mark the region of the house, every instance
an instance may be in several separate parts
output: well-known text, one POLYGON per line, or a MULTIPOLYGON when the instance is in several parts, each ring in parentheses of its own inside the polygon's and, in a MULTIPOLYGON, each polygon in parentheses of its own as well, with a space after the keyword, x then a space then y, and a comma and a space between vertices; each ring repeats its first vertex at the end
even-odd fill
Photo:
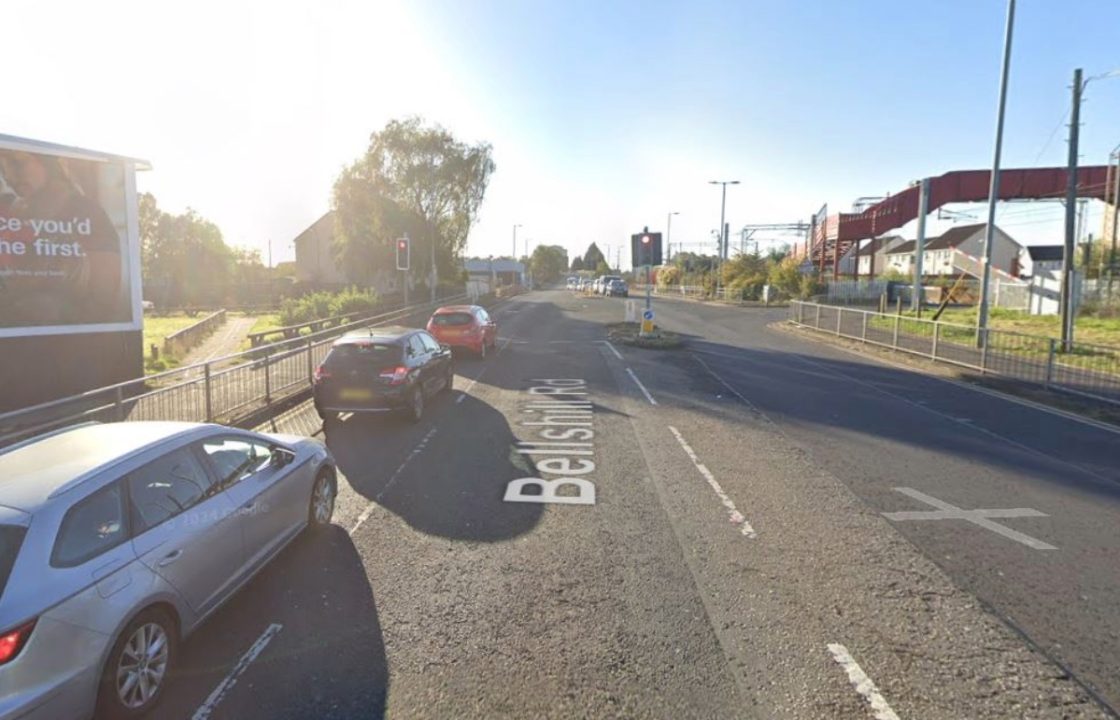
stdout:
MULTIPOLYGON (((940 236, 927 240, 923 252, 923 275, 948 275, 963 272, 974 275, 973 271, 983 256, 986 224, 977 223, 953 227, 940 236)), ((992 268, 1017 278, 1022 268, 1024 248, 1001 228, 996 227, 993 240, 992 268)))
POLYGON ((334 222, 333 211, 329 211, 322 216, 296 237, 294 241, 296 258, 296 279, 303 283, 343 284, 348 280, 335 263, 333 254, 334 222))
POLYGON ((887 266, 887 252, 905 241, 899 236, 883 236, 873 239, 859 249, 858 272, 860 276, 872 277, 883 273, 887 266))
POLYGON ((913 239, 896 244, 893 248, 886 251, 884 255, 886 259, 886 266, 885 271, 895 271, 905 275, 913 273, 914 253, 916 243, 913 239))
POLYGON ((1028 256, 1024 274, 1032 276, 1046 276, 1055 275, 1061 271, 1064 255, 1064 245, 1047 245, 1045 246, 1030 246, 1026 248, 1028 256))
MULTIPOLYGON (((335 235, 334 218, 333 211, 328 211, 294 239, 296 259, 296 278, 300 283, 327 288, 339 289, 351 283, 350 279, 336 264, 333 248, 335 235)), ((399 292, 400 273, 394 268, 377 268, 371 288, 383 295, 399 292)), ((413 287, 417 278, 412 278, 413 287)))
MULTIPOLYGON (((972 224, 952 228, 940 236, 927 239, 924 244, 922 259, 922 276, 954 275, 962 273, 978 277, 982 266, 983 246, 985 238, 985 224, 972 224)), ((991 269, 1009 279, 1018 277, 1024 263, 1025 249, 1009 235, 997 227, 994 233, 991 269)), ((887 268, 906 274, 912 274, 916 241, 906 241, 886 251, 887 268)))

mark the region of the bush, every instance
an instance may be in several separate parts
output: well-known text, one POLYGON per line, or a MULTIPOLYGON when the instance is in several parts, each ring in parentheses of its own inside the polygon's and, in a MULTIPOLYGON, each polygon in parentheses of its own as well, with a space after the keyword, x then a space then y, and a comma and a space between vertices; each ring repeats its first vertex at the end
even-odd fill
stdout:
POLYGON ((800 280, 798 294, 802 299, 806 299, 825 293, 827 289, 825 285, 817 280, 813 275, 803 275, 800 280))
POLYGON ((379 306, 379 296, 372 290, 361 290, 352 286, 334 296, 330 301, 328 317, 346 315, 353 313, 371 314, 379 306))

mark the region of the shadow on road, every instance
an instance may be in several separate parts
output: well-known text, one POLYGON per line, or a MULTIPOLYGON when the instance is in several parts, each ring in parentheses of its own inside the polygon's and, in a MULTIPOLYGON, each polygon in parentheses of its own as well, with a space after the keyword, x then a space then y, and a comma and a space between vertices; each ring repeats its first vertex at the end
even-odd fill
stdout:
POLYGON ((538 503, 504 503, 505 486, 513 479, 536 476, 536 470, 528 457, 514 452, 515 438, 503 413, 469 394, 456 404, 457 393, 431 399, 425 420, 415 426, 390 415, 355 416, 328 424, 324 433, 341 471, 358 493, 392 511, 418 531, 442 537, 479 542, 497 542, 522 535, 534 528, 544 511, 538 503), (435 433, 412 458, 410 453, 434 427, 435 433))
POLYGON ((285 718, 382 718, 389 687, 389 675, 382 631, 372 590, 357 549, 344 529, 332 525, 320 532, 306 532, 289 546, 182 646, 180 670, 172 680, 166 696, 151 718, 191 718, 202 703, 234 669, 241 658, 273 623, 282 626, 258 657, 247 667, 210 715, 211 719, 252 717, 285 718))

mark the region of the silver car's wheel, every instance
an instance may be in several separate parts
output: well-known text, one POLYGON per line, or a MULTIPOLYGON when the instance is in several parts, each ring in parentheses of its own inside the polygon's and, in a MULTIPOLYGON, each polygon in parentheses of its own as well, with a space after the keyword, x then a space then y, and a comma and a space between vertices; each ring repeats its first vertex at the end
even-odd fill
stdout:
POLYGON ((160 701, 177 657, 177 638, 175 625, 166 613, 156 608, 149 608, 132 620, 118 638, 106 664, 99 696, 100 718, 135 718, 146 714, 160 701))
POLYGON ((336 496, 334 483, 327 472, 321 472, 317 478, 313 488, 309 515, 312 526, 320 527, 329 525, 333 516, 336 496))

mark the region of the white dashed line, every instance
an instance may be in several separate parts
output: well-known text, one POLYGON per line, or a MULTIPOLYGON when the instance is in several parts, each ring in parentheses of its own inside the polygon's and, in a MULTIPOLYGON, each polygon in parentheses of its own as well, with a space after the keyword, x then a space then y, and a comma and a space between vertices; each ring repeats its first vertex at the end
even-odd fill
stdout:
POLYGON ((623 357, 615 347, 610 341, 606 340, 602 341, 611 352, 615 355, 618 360, 623 360, 623 357))
POLYGON ((749 538, 756 538, 757 534, 745 517, 736 507, 734 503, 724 491, 709 469, 701 462, 694 451, 675 427, 669 425, 669 429, 673 434, 682 448, 692 461, 697 469, 711 487, 723 505, 728 511, 731 522, 739 526, 742 535, 749 538))
POLYGON ((626 371, 644 395, 651 405, 658 405, 657 401, 656 401, 630 368, 626 368, 626 371))
POLYGON ((226 677, 219 684, 192 716, 192 720, 207 720, 216 707, 224 697, 235 685, 239 677, 268 645, 273 637, 282 629, 283 625, 272 623, 241 658, 226 677))
POLYGON ((715 379, 720 383, 729 391, 733 394, 743 403, 749 407, 753 407, 753 405, 738 391, 721 377, 714 372, 704 361, 695 354, 691 356, 715 379))
POLYGON ((438 427, 433 427, 419 442, 392 475, 385 486, 365 508, 348 532, 352 536, 369 518, 377 504, 388 490, 392 487, 410 462, 425 449, 431 438, 436 434, 438 427))
POLYGON ((870 704, 873 717, 877 720, 899 720, 898 716, 879 692, 876 686, 852 657, 846 647, 840 644, 828 644, 828 649, 836 661, 846 672, 851 683, 856 691, 860 695, 870 704))

